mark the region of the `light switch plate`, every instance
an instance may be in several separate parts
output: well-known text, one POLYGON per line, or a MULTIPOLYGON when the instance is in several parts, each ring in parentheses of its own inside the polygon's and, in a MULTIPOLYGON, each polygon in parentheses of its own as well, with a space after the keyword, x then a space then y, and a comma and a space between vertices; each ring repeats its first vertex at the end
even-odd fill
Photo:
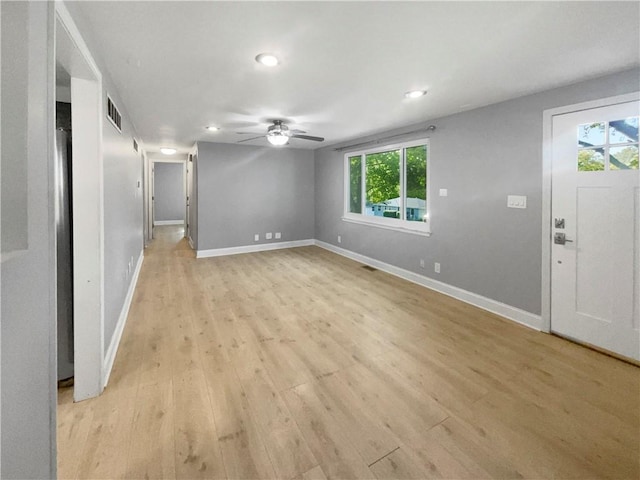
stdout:
POLYGON ((276 232, 275 235, 275 239, 281 239, 281 232, 276 232))
POLYGON ((444 197, 448 196, 448 190, 444 188, 440 188, 442 189, 439 189, 439 196, 444 197))
POLYGON ((267 234, 266 232, 265 239, 269 240, 272 239, 272 232, 268 232, 267 234))
POLYGON ((515 208, 526 209, 527 198, 526 196, 516 195, 508 195, 507 200, 507 207, 510 208, 515 208))

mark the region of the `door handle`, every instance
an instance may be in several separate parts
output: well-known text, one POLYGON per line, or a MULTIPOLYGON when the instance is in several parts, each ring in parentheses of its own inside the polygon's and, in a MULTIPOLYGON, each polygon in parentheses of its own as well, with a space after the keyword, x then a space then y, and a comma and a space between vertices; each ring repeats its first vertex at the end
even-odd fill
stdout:
POLYGON ((568 242, 573 244, 573 240, 570 240, 566 238, 566 234, 558 232, 559 233, 555 233, 554 238, 554 244, 564 245, 564 244, 568 242))

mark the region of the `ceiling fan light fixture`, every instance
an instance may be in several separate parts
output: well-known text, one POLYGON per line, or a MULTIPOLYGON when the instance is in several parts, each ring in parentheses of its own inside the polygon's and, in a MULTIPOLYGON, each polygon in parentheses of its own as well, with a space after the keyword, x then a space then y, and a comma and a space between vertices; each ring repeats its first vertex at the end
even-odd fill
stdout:
POLYGON ((283 146, 287 144, 290 138, 286 135, 281 134, 277 133, 279 134, 268 134, 266 137, 268 141, 271 145, 278 146, 283 146))
POLYGON ((411 90, 413 91, 408 91, 405 93, 405 97, 408 98, 413 99, 421 97, 425 95, 426 95, 427 91, 425 90, 411 90))
POLYGON ((255 60, 259 63, 266 66, 271 67, 277 66, 279 62, 278 58, 275 55, 267 53, 261 53, 255 57, 255 60))
POLYGON ((160 152, 165 155, 172 155, 176 153, 178 151, 174 148, 162 147, 164 148, 160 148, 160 152))
POLYGON ((220 130, 220 128, 212 125, 213 126, 209 126, 205 127, 206 129, 207 130, 211 132, 216 132, 220 130))

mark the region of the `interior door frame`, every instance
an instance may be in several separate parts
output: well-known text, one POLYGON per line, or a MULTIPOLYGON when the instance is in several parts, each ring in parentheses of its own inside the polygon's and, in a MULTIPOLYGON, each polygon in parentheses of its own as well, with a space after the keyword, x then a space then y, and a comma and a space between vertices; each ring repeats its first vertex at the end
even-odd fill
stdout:
POLYGON ((551 275, 552 207, 552 181, 553 151, 552 147, 553 135, 553 117, 566 114, 640 100, 640 91, 619 95, 550 109, 543 111, 543 145, 542 168, 542 240, 541 313, 541 331, 551 333, 551 275))
MULTIPOLYGON (((184 208, 186 212, 187 206, 187 170, 188 156, 187 158, 169 159, 154 158, 150 159, 151 165, 151 202, 152 206, 151 211, 151 225, 154 226, 154 219, 155 211, 154 213, 153 203, 155 200, 155 163, 165 163, 182 164, 182 180, 184 208)), ((183 224, 185 232, 185 238, 186 236, 186 226, 189 219, 185 217, 183 224)))
POLYGON ((104 226, 102 139, 103 121, 103 86, 101 73, 71 16, 62 2, 55 2, 56 23, 54 41, 56 46, 55 61, 64 65, 71 77, 71 88, 72 120, 74 127, 72 163, 73 179, 72 185, 73 197, 74 319, 74 400, 79 401, 100 395, 103 391, 105 378, 104 365, 104 226), (67 46, 62 51, 58 51, 59 40, 67 46))
POLYGON ((193 164, 192 160, 193 156, 191 152, 187 155, 187 159, 185 163, 185 197, 186 201, 185 208, 185 236, 187 239, 191 239, 190 229, 190 225, 189 221, 190 217, 190 207, 192 192, 192 182, 193 164))

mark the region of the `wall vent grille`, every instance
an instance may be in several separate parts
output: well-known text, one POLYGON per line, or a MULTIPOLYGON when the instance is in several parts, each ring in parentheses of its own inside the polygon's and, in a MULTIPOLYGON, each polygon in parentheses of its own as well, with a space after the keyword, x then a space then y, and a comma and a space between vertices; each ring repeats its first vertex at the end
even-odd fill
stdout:
POLYGON ((121 115, 113 102, 109 96, 107 96, 107 117, 118 131, 121 132, 121 115))

